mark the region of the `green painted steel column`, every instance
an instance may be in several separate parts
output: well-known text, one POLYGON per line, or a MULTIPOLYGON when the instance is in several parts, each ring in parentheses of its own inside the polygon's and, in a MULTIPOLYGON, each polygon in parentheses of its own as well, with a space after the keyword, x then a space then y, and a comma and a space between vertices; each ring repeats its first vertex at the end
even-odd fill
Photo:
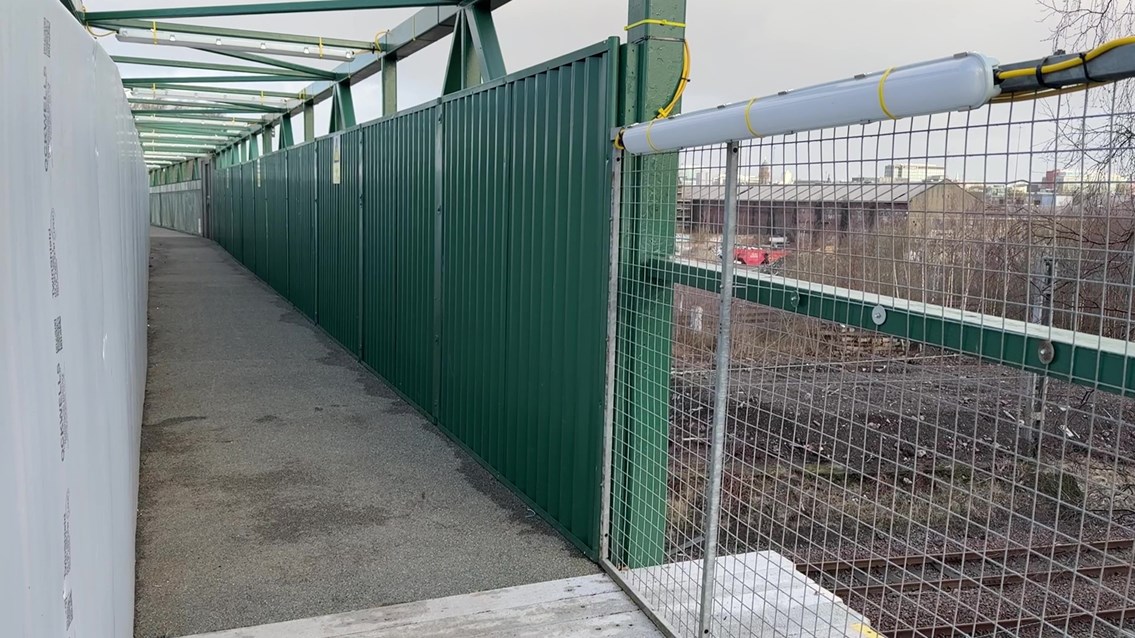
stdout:
MULTIPOLYGON (((616 404, 616 431, 612 495, 611 560, 633 568, 661 564, 665 556, 668 486, 669 393, 670 382, 673 287, 649 277, 649 262, 653 257, 668 255, 674 244, 678 158, 674 152, 643 157, 628 156, 624 162, 619 295, 619 353, 616 404)), ((673 97, 682 65, 684 28, 641 24, 629 30, 624 62, 624 124, 650 120, 673 97)), ((629 0, 628 25, 650 20, 685 21, 686 0, 629 0)))
POLYGON ((382 66, 382 116, 388 116, 397 112, 397 60, 384 56, 382 66))
POLYGON ((294 145, 295 144, 292 126, 291 115, 285 115, 280 124, 280 136, 279 149, 283 150, 294 145))
POLYGON ((347 81, 336 84, 333 90, 331 114, 329 128, 329 132, 338 132, 353 127, 356 123, 350 86, 347 81))
POLYGON ((248 139, 249 147, 249 154, 248 158, 251 160, 256 159, 260 156, 259 149, 260 147, 256 140, 257 135, 253 135, 248 139))
POLYGON ((274 135, 274 127, 270 125, 265 127, 261 134, 261 140, 262 144, 261 155, 266 156, 272 152, 272 143, 274 135))
POLYGON ((304 142, 311 142, 315 137, 315 122, 314 101, 308 101, 304 103, 303 111, 304 125, 304 142))
POLYGON ((443 84, 443 94, 447 95, 479 84, 481 80, 481 74, 472 37, 468 23, 466 12, 463 10, 457 15, 449 57, 443 84))

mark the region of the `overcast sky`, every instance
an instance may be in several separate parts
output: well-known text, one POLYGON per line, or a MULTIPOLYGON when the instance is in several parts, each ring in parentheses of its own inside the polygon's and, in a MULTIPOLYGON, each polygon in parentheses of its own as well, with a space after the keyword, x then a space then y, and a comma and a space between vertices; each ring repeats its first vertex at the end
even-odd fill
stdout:
MULTIPOLYGON (((1036 0, 809 0, 770 2, 756 0, 689 0, 687 36, 692 50, 692 79, 685 101, 686 111, 971 49, 1006 61, 1041 56, 1049 50, 1043 16, 1036 0)), ((514 0, 494 13, 507 68, 513 72, 615 35, 625 36, 626 2, 622 0, 514 0)), ((279 15, 194 20, 199 23, 370 40, 377 31, 395 26, 415 12, 411 9, 279 15)), ((404 61, 399 70, 399 105, 404 108, 438 96, 449 41, 442 41, 404 61)), ((147 7, 218 4, 218 0, 87 0, 88 11, 147 7)), ((185 49, 120 43, 109 37, 100 41, 113 54, 189 58, 195 54, 185 49)), ((362 83, 354 91, 360 121, 378 116, 380 91, 376 78, 362 83)), ((194 73, 185 69, 123 66, 124 75, 182 75, 194 73)))
MULTIPOLYGON (((683 104, 687 111, 965 51, 978 51, 1002 61, 1033 59, 1050 52, 1045 15, 1036 0, 804 0, 773 2, 754 0, 688 0, 687 36, 692 52, 692 79, 683 104)), ((625 0, 514 0, 494 13, 508 71, 516 71, 616 35, 625 38, 626 8, 625 0)), ((186 20, 207 24, 367 40, 411 17, 415 9, 401 9, 186 20)), ((405 108, 439 96, 449 43, 448 38, 399 63, 399 108, 405 108)), ((106 37, 100 41, 112 54, 223 61, 233 60, 180 48, 125 44, 106 37)), ((376 118, 381 112, 381 90, 376 76, 353 88, 358 121, 376 118)), ((216 0, 87 0, 88 11, 147 7, 218 4, 216 0)), ((192 70, 122 65, 123 76, 192 75, 192 70)), ((317 110, 317 135, 327 132, 329 103, 325 101, 317 110)), ((274 83, 271 89, 299 91, 304 85, 274 83)))

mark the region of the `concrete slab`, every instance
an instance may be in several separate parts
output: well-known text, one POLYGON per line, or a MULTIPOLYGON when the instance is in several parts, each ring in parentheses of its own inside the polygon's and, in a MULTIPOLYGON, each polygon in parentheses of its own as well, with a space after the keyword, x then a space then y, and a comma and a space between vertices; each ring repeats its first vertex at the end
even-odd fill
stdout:
MULTIPOLYGON (((759 551, 720 557, 715 561, 712 624, 712 636, 746 636, 776 638, 877 638, 882 635, 874 631, 866 618, 846 605, 844 601, 799 571, 789 559, 774 551, 759 551)), ((700 590, 703 574, 703 560, 686 561, 624 571, 620 575, 678 635, 696 635, 699 620, 700 590)))
POLYGON ((141 465, 135 635, 142 638, 180 636, 461 594, 595 573, 599 570, 448 439, 269 288, 208 240, 157 228, 152 234, 150 297, 150 361, 141 465))

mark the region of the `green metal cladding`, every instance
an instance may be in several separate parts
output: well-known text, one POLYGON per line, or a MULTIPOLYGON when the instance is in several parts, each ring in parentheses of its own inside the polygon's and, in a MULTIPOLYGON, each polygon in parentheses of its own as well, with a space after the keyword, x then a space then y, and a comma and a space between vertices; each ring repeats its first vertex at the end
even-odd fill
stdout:
POLYGON ((456 93, 429 104, 216 172, 212 226, 218 243, 388 382, 586 552, 595 557, 598 546, 610 220, 609 133, 616 121, 618 43, 613 39, 536 68, 456 93))

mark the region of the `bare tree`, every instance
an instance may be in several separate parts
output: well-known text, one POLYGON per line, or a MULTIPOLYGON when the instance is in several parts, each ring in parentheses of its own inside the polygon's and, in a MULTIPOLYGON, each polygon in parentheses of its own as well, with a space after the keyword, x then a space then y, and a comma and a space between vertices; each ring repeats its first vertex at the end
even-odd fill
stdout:
MULTIPOLYGON (((1063 99, 1060 107, 1044 106, 1050 116, 1057 110, 1057 142, 1061 148, 1082 151, 1084 168, 1093 171, 1132 175, 1135 170, 1135 88, 1129 80, 1108 87, 1091 89, 1085 96, 1076 95, 1063 99)), ((1054 51, 1079 52, 1089 50, 1107 41, 1135 33, 1135 0, 1038 0, 1053 24, 1051 40, 1054 51)))

